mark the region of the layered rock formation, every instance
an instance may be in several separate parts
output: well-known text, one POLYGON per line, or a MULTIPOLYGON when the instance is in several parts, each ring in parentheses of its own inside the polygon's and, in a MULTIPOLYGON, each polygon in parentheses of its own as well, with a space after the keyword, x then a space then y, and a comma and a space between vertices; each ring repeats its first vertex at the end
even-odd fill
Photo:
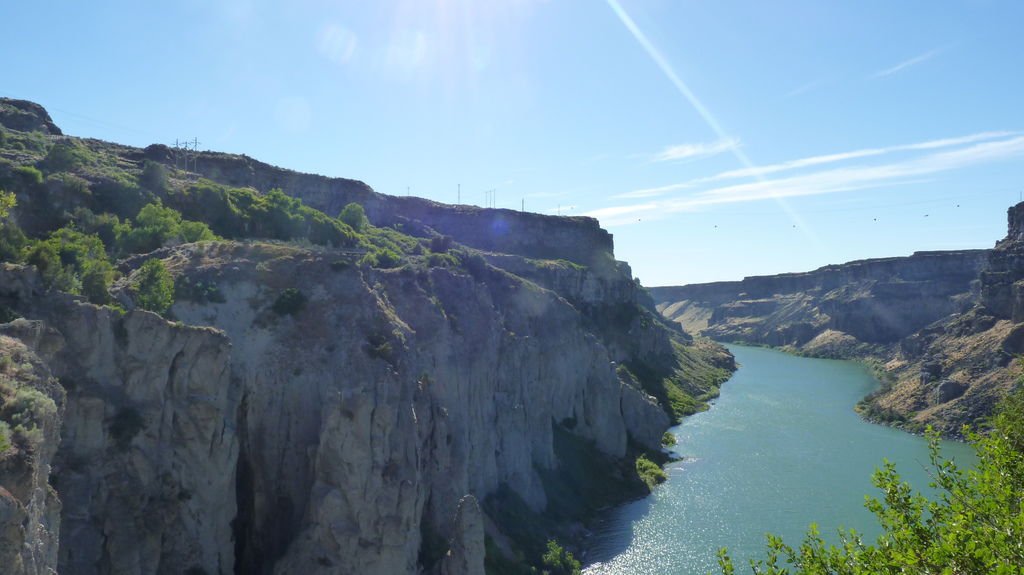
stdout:
POLYGON ((858 406, 868 418, 916 429, 930 423, 950 435, 958 435, 962 425, 978 422, 1011 387, 1020 370, 1015 356, 1024 350, 1024 330, 1019 325, 1024 316, 1024 203, 1009 209, 1009 234, 991 250, 916 253, 910 257, 859 261, 798 274, 747 278, 741 281, 650 289, 661 313, 691 330, 719 340, 777 346, 817 356, 867 359, 875 362, 884 381, 882 388, 858 406))
POLYGON ((0 326, 0 330, 28 346, 60 382, 61 406, 53 433, 61 429, 60 439, 42 443, 55 453, 51 483, 59 495, 60 571, 67 573, 182 573, 194 568, 227 573, 234 567, 230 523, 235 516, 234 473, 239 446, 233 430, 238 396, 232 389, 228 369, 229 343, 223 335, 209 328, 179 327, 149 312, 133 311, 126 314, 80 302, 66 296, 42 293, 30 269, 7 266, 0 275, 6 303, 27 317, 0 326))
POLYGON ((746 278, 741 281, 651 288, 651 293, 667 317, 718 339, 779 346, 787 345, 802 347, 826 331, 843 333, 868 344, 888 344, 898 341, 933 322, 971 305, 971 286, 987 263, 988 253, 985 249, 947 252, 919 252, 909 257, 866 260, 824 267, 811 272, 746 278))
MULTIPOLYGON (((166 147, 140 149, 61 136, 38 105, 1 99, 0 127, 22 147, 0 153, 0 181, 17 184, 18 221, 40 238, 69 222, 117 223, 111 214, 89 211, 158 199, 173 204, 201 176, 223 185, 278 188, 333 216, 350 201, 360 202, 378 229, 372 237, 338 227, 350 241, 378 242, 403 251, 380 268, 361 248, 314 246, 308 242, 218 241, 176 245, 119 260, 120 281, 99 299, 117 304, 101 307, 52 288, 55 262, 41 274, 29 265, 2 264, 0 276, 0 338, 0 376, 8 355, 20 368, 0 390, 0 422, 11 422, 11 445, 0 451, 0 562, 17 573, 378 573, 479 574, 488 566, 537 561, 536 544, 554 536, 570 544, 591 510, 645 491, 632 463, 640 452, 658 453, 663 431, 680 415, 700 408, 734 366, 728 353, 664 323, 625 263, 614 261, 612 237, 589 218, 560 218, 383 196, 357 181, 298 174, 243 157, 202 153, 193 173, 176 170, 166 147), (159 259, 175 281, 177 300, 165 318, 138 308, 141 265, 159 259), (163 178, 145 189, 131 186, 146 161, 166 162, 163 178), (38 167, 56 170, 42 183, 38 167), (501 502, 521 504, 511 516, 501 502)), ((51 262, 78 256, 56 252, 51 262)))

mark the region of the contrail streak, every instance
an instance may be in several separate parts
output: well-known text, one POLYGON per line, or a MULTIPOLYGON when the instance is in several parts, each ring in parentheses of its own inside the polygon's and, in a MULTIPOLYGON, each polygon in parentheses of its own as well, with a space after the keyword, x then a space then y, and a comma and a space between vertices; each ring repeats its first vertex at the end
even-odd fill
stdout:
MULTIPOLYGON (((666 77, 722 141, 735 140, 721 126, 714 116, 680 77, 676 73, 667 60, 639 28, 617 0, 606 0, 608 5, 631 34, 666 77)), ((732 146, 730 151, 750 172, 759 182, 767 181, 747 155, 737 146, 732 146)), ((799 216, 780 198, 774 198, 787 214, 806 233, 810 233, 799 216)))

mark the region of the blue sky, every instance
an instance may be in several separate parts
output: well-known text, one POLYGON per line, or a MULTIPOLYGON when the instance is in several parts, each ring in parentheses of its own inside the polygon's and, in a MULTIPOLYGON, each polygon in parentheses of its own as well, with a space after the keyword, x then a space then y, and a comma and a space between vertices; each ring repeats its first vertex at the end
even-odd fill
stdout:
POLYGON ((646 285, 667 285, 809 269, 853 259, 903 255, 919 250, 989 247, 1005 234, 1005 211, 1024 191, 1024 34, 1024 3, 1012 1, 891 2, 632 0, 294 0, 290 2, 186 0, 162 3, 39 1, 0 5, 6 55, 0 95, 39 101, 68 133, 139 145, 197 137, 203 148, 242 153, 292 169, 361 179, 379 191, 455 202, 460 183, 463 203, 484 204, 485 190, 496 189, 497 206, 541 212, 596 216, 616 237, 616 253, 646 285))

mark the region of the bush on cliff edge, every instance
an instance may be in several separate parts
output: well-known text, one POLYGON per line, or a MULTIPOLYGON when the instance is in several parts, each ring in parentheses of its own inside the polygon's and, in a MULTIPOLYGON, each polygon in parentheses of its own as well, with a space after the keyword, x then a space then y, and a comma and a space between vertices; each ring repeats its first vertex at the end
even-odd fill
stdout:
POLYGON ((170 308, 174 301, 174 282, 163 261, 154 258, 146 261, 140 269, 134 287, 136 304, 143 309, 163 314, 170 308))

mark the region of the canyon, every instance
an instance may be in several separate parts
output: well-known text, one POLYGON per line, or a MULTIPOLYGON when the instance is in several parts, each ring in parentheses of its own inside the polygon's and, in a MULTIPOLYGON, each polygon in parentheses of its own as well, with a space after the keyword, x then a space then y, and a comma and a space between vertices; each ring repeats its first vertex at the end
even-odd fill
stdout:
POLYGON ((164 145, 142 149, 63 135, 39 105, 0 99, 0 185, 17 199, 4 231, 20 225, 32 243, 63 226, 76 230, 103 221, 142 223, 136 206, 171 208, 227 237, 198 242, 164 241, 161 248, 114 257, 117 278, 96 304, 72 290, 54 289, 52 270, 14 260, 0 266, 0 301, 6 321, 0 325, 0 415, 10 440, 0 451, 0 561, 15 573, 363 573, 472 574, 537 566, 547 539, 574 545, 596 509, 648 492, 633 463, 642 454, 660 458, 663 432, 683 415, 703 408, 735 366, 728 351, 664 321, 626 263, 614 260, 612 237, 591 218, 565 218, 384 196, 359 181, 298 174, 243 157, 204 151, 183 171, 164 145), (162 315, 141 308, 144 264, 156 260, 174 282, 173 304, 162 315), (362 206, 369 221, 358 230, 331 217, 353 202, 362 206), (257 223, 273 216, 297 231, 286 237, 261 237, 257 223))
POLYGON ((770 346, 809 356, 864 360, 872 364, 883 385, 860 403, 857 409, 869 419, 919 431, 929 424, 949 436, 960 436, 963 426, 979 424, 995 404, 1011 390, 1020 374, 1019 354, 1024 350, 1024 281, 1024 203, 1008 209, 1008 234, 991 249, 916 253, 911 256, 860 261, 828 266, 810 272, 752 277, 737 281, 649 289, 663 315, 690 331, 721 341, 770 346))

